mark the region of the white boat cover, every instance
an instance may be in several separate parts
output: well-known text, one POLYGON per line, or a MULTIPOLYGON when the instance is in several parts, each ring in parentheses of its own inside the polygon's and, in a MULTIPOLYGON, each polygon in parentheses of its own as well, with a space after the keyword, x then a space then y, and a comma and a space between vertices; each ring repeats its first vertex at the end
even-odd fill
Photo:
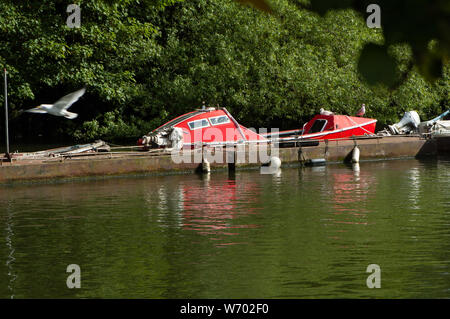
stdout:
POLYGON ((432 136, 445 136, 449 135, 450 137, 450 120, 445 120, 440 121, 437 121, 433 126, 431 129, 431 132, 432 136))

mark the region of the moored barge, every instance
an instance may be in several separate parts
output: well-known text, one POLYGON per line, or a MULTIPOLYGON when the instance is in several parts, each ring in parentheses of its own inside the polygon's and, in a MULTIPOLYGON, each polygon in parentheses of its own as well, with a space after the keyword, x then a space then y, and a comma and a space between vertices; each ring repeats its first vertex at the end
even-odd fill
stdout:
MULTIPOLYGON (((100 141, 94 143, 33 153, 10 153, 11 160, 2 160, 0 168, 0 183, 8 183, 17 181, 82 178, 92 176, 104 176, 163 173, 180 171, 193 172, 203 161, 205 154, 213 155, 214 160, 210 164, 212 169, 226 169, 231 162, 235 167, 261 166, 266 160, 263 155, 277 154, 283 164, 298 164, 311 159, 324 159, 329 162, 341 162, 347 160, 356 146, 360 149, 361 161, 367 160, 435 156, 441 154, 448 154, 450 139, 444 136, 436 138, 428 132, 410 131, 406 134, 388 135, 374 134, 376 120, 354 116, 318 114, 301 129, 265 134, 260 134, 239 124, 225 108, 198 110, 181 116, 167 123, 140 139, 138 146, 128 147, 129 151, 125 152, 100 141), (173 158, 182 152, 184 160, 178 161, 173 158), (216 136, 206 129, 212 129, 216 136)), ((395 127, 397 131, 403 130, 410 122, 401 120, 395 127)), ((418 123, 412 124, 417 129, 418 123)))

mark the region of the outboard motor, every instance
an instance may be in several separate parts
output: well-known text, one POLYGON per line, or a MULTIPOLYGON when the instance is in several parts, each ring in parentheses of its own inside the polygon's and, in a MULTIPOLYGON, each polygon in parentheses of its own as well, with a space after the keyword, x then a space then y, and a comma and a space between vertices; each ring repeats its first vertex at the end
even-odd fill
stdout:
POLYGON ((397 123, 392 125, 389 125, 389 130, 393 135, 402 134, 409 134, 415 132, 418 128, 421 121, 419 116, 417 112, 415 111, 409 111, 404 113, 404 115, 400 122, 397 123))
POLYGON ((162 148, 170 148, 174 149, 179 150, 183 147, 183 131, 181 128, 173 127, 169 129, 164 129, 160 131, 152 133, 148 135, 144 135, 138 142, 139 145, 144 145, 146 150, 153 147, 162 148))
POLYGON ((183 133, 183 129, 182 129, 178 127, 174 127, 169 137, 170 143, 171 148, 174 150, 181 150, 183 147, 184 138, 183 133))

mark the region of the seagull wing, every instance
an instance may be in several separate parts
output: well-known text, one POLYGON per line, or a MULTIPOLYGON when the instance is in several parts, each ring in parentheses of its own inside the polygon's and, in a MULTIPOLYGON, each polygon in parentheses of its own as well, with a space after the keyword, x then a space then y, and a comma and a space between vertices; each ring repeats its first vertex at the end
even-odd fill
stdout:
POLYGON ((79 90, 71 93, 63 97, 53 104, 53 107, 62 111, 62 110, 66 110, 82 96, 85 92, 85 88, 83 88, 79 90))
POLYGON ((36 113, 46 114, 47 112, 46 110, 38 108, 33 108, 31 109, 26 110, 23 112, 36 113))
POLYGON ((64 117, 70 119, 74 119, 79 116, 78 115, 78 114, 72 112, 66 111, 64 117))

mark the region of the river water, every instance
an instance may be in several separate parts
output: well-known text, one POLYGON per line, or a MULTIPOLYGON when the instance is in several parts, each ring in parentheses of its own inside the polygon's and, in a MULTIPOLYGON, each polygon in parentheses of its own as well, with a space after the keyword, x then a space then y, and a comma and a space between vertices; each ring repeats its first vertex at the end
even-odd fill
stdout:
POLYGON ((178 175, 114 178, 69 182, 4 185, 0 187, 0 298, 330 298, 450 298, 450 160, 394 160, 361 163, 358 171, 346 165, 305 168, 283 168, 279 175, 261 175, 258 170, 237 171, 234 176, 224 172, 214 172, 208 176, 178 175), (69 264, 79 264, 81 288, 69 289, 66 284, 69 264), (366 284, 369 264, 379 264, 381 288, 369 289, 366 284))

